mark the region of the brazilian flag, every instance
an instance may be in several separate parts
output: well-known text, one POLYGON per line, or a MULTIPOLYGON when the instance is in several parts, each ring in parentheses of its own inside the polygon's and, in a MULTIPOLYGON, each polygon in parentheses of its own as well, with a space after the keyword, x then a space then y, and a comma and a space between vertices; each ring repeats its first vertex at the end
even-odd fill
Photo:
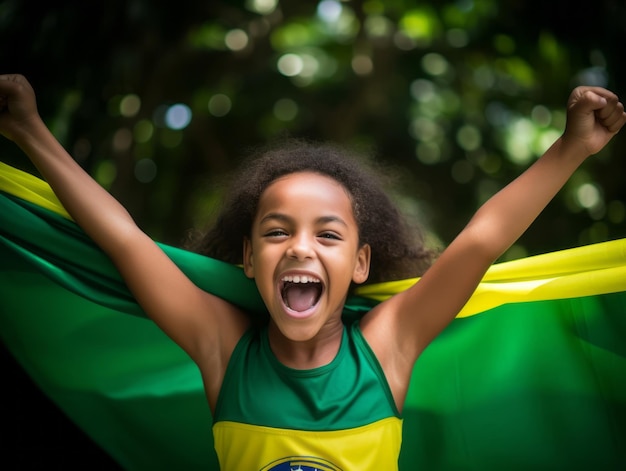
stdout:
MULTIPOLYGON (((626 238, 541 255, 493 265, 462 312, 426 350, 416 364, 404 413, 404 431, 400 470, 626 470, 626 238)), ((0 168, 0 334, 2 341, 39 388, 75 423, 127 470, 218 470, 212 444, 211 419, 198 370, 185 353, 146 318, 108 259, 68 216, 45 182, 1 163, 0 168)), ((237 267, 163 244, 162 249, 201 287, 252 312, 262 312, 264 307, 254 285, 237 267)), ((355 318, 385 298, 406 288, 417 280, 405 280, 362 287, 347 303, 345 316, 355 318)))

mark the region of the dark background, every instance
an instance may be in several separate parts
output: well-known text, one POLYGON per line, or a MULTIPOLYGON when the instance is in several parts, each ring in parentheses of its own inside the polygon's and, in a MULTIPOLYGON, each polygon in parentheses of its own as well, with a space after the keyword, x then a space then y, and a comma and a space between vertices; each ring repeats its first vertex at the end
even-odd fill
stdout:
MULTIPOLYGON (((26 74, 37 92, 40 112, 55 134, 77 160, 120 200, 148 233, 162 242, 178 245, 189 228, 204 225, 219 193, 219 182, 239 161, 248 148, 286 134, 333 141, 361 149, 394 168, 399 178, 394 194, 408 215, 424 226, 433 245, 443 246, 454 237, 482 201, 521 172, 548 145, 544 142, 562 131, 564 106, 572 87, 581 84, 601 85, 626 96, 623 46, 626 42, 626 4, 620 0, 599 0, 583 8, 563 0, 343 1, 343 24, 321 21, 317 1, 281 2, 271 12, 255 12, 252 1, 176 1, 39 2, 8 0, 0 2, 0 73, 26 74), (286 54, 315 59, 318 72, 291 78, 279 72, 279 60, 286 54), (179 130, 160 125, 159 110, 177 103, 186 104, 194 115, 188 126, 179 130), (228 96, 232 105, 226 115, 211 114, 207 103, 219 93, 228 96), (142 106, 136 114, 121 114, 120 102, 130 95, 138 97, 142 106), (248 43, 241 51, 227 47, 232 32, 245 33, 248 43), (355 57, 367 57, 372 72, 362 74, 351 63, 355 57), (298 109, 293 117, 274 112, 281 103, 298 109), (137 170, 144 164, 157 172, 151 179, 137 170), (418 93, 425 86, 433 92, 428 99, 418 93), (146 126, 153 131, 150 138, 140 138, 146 126)), ((503 260, 621 237, 626 233, 626 140, 618 138, 578 172, 535 224, 503 260), (585 185, 598 195, 592 206, 585 207, 577 196, 585 185)), ((116 469, 115 465, 43 396, 3 348, 2 353, 3 461, 15 463, 10 469, 32 469, 56 465, 71 469, 116 469)), ((34 172, 32 167, 11 142, 1 139, 1 160, 34 172)))

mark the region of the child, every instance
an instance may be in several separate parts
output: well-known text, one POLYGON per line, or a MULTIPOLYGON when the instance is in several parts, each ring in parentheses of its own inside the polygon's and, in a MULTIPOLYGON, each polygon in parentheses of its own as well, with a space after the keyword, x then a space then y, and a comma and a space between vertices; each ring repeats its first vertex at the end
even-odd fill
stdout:
POLYGON ((287 469, 290 464, 328 469, 396 469, 401 440, 401 413, 414 364, 422 351, 460 311, 490 265, 518 238, 581 163, 602 148, 626 122, 624 107, 613 93, 597 87, 578 87, 570 95, 566 130, 541 159, 479 209, 470 222, 413 287, 372 308, 360 321, 345 327, 340 317, 350 286, 366 282, 371 273, 378 280, 406 276, 402 259, 410 256, 417 274, 429 264, 428 252, 405 241, 402 222, 374 212, 388 206, 369 180, 359 175, 327 146, 295 146, 267 153, 237 181, 218 224, 201 245, 206 253, 243 265, 246 275, 254 279, 270 315, 268 323, 257 327, 244 311, 196 287, 134 222, 125 210, 75 163, 38 117, 33 89, 21 75, 0 75, 0 131, 24 150, 44 176, 74 219, 110 257, 144 310, 199 366, 214 421, 215 445, 222 469, 287 469), (370 230, 377 217, 390 227, 370 230), (386 239, 396 231, 399 239, 386 239), (280 411, 273 410, 272 403, 280 404, 280 411))

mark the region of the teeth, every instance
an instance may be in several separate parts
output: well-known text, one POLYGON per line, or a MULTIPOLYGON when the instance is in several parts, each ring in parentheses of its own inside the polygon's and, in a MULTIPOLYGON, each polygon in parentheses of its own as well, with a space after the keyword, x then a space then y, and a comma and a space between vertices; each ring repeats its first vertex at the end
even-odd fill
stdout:
POLYGON ((303 283, 318 283, 322 282, 318 279, 311 276, 301 275, 297 275, 293 276, 286 276, 282 278, 283 283, 284 282, 303 283))

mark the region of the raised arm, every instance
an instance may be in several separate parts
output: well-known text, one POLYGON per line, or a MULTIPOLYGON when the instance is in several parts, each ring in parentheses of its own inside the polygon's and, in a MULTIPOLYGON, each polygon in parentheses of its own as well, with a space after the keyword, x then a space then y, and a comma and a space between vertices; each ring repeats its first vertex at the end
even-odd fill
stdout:
POLYGON ((386 348, 382 342, 391 340, 372 336, 373 349, 382 356, 381 361, 394 388, 403 402, 402 390, 415 361, 424 348, 439 334, 458 313, 474 291, 490 265, 519 238, 584 160, 604 147, 626 122, 626 114, 616 95, 604 89, 595 87, 578 87, 571 94, 567 106, 568 116, 565 132, 530 168, 486 202, 476 213, 465 228, 446 249, 418 283, 408 290, 381 304, 366 323, 373 325, 384 322, 396 343, 393 349, 386 348))
POLYGON ((140 230, 124 207, 85 172, 70 156, 47 128, 39 116, 33 89, 24 77, 17 75, 1 75, 0 80, 0 132, 13 141, 25 152, 44 177, 69 213, 80 226, 111 259, 142 307, 153 320, 198 363, 203 373, 209 395, 213 378, 206 378, 205 371, 215 372, 217 382, 221 381, 220 370, 246 325, 246 317, 226 302, 197 288, 144 232, 140 230))

